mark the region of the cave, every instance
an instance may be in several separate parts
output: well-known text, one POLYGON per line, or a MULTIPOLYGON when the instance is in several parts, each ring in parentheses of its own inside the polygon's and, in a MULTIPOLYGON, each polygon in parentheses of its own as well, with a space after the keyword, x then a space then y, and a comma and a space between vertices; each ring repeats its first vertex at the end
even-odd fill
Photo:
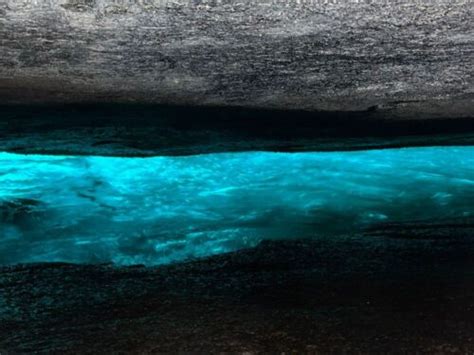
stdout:
POLYGON ((469 1, 299 1, 295 0, 245 1, 7 0, 0 4, 0 354, 33 353, 292 353, 389 353, 466 354, 474 352, 474 132, 472 6, 469 1))

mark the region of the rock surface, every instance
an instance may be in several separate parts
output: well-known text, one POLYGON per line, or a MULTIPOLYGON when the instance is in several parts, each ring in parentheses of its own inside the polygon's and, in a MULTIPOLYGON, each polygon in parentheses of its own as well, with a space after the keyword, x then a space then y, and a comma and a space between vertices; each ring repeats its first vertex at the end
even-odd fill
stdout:
POLYGON ((175 265, 154 268, 101 265, 37 264, 0 268, 0 353, 113 353, 192 352, 215 353, 221 352, 274 353, 290 352, 331 353, 392 353, 396 352, 442 354, 449 353, 465 354, 474 352, 474 230, 472 220, 458 220, 432 223, 414 223, 381 226, 363 235, 300 241, 284 241, 264 242, 255 248, 175 265))
POLYGON ((197 105, 235 106, 326 111, 363 111, 376 107, 386 118, 401 118, 472 117, 473 89, 472 79, 474 40, 471 1, 339 1, 221 1, 153 0, 134 2, 123 0, 2 0, 0 6, 0 103, 138 102, 197 105))
POLYGON ((372 110, 357 112, 318 112, 252 109, 224 107, 214 108, 169 106, 127 105, 103 105, 0 106, 0 151, 20 153, 79 155, 127 156, 184 155, 219 152, 252 151, 280 151, 284 152, 323 151, 419 146, 474 145, 474 119, 467 117, 428 119, 386 119, 383 112, 372 110))

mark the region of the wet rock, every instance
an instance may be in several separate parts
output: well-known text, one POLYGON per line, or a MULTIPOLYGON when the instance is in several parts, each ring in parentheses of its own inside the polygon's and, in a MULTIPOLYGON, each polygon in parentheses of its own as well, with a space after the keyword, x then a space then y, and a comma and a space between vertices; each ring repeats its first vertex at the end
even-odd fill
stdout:
POLYGON ((33 222, 38 212, 38 208, 41 204, 41 202, 33 199, 21 198, 10 200, 4 201, 0 200, 0 223, 4 223, 18 225, 27 225, 33 222))
POLYGON ((418 146, 474 145, 474 127, 472 118, 466 117, 429 119, 415 118, 389 119, 383 111, 320 112, 250 109, 231 107, 212 108, 176 106, 98 104, 94 105, 74 105, 0 106, 0 150, 17 153, 83 155, 129 156, 183 155, 259 150, 290 152, 347 150, 418 146))
MULTIPOLYGON (((43 352, 94 353, 204 352, 209 353, 230 352, 269 353, 318 351, 324 353, 334 352, 381 353, 400 351, 412 353, 435 352, 470 353, 474 351, 472 336, 474 332, 474 293, 473 270, 474 235, 468 238, 452 227, 448 232, 450 237, 413 240, 355 235, 314 240, 267 241, 254 248, 184 263, 152 268, 103 265, 33 264, 0 268, 0 351, 8 353, 43 352)), ((406 227, 398 225, 400 232, 406 227)))

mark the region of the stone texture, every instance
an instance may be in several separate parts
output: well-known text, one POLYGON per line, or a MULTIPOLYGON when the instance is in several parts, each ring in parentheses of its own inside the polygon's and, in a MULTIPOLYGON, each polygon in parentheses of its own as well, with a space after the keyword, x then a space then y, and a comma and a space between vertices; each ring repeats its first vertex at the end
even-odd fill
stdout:
POLYGON ((8 354, 25 353, 131 353, 135 354, 192 352, 207 353, 375 353, 466 354, 474 352, 474 259, 473 220, 457 220, 379 226, 366 234, 301 241, 267 241, 255 248, 185 263, 154 268, 104 265, 32 264, 0 268, 0 352, 8 354))
POLYGON ((203 105, 225 105, 270 108, 336 111, 362 111, 374 107, 390 118, 472 117, 473 89, 472 79, 474 40, 471 1, 340 1, 334 4, 315 1, 183 1, 167 2, 155 0, 136 2, 121 0, 2 0, 0 4, 0 103, 115 102, 137 102, 203 105))

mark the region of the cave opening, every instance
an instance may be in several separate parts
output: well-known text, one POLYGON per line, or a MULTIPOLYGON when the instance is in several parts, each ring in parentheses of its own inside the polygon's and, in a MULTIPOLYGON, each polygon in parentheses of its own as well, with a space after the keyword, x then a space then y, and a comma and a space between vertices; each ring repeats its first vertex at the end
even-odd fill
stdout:
POLYGON ((474 41, 473 0, 244 0, 0 0, 0 354, 177 354, 184 353, 291 354, 474 354, 474 41))
MULTIPOLYGON (((474 215, 474 148, 454 146, 372 150, 345 152, 280 153, 262 152, 223 153, 176 157, 127 158, 123 157, 30 155, 0 153, 0 260, 3 265, 32 262, 62 262, 85 263, 112 262, 121 265, 143 264, 148 265, 166 264, 253 247, 265 239, 335 238, 350 234, 366 238, 369 231, 395 223, 446 221, 468 219, 474 215)), ((415 238, 412 234, 403 237, 415 238)))

